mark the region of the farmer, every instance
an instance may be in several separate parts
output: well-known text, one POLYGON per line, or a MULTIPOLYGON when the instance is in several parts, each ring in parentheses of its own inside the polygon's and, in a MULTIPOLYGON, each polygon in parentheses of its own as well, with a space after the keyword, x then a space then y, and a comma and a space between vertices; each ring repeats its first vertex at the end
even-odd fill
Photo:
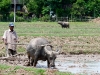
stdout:
POLYGON ((16 48, 17 44, 16 46, 17 40, 17 35, 15 31, 14 30, 14 24, 13 23, 9 23, 9 29, 4 32, 3 37, 3 39, 2 37, 4 44, 5 42, 6 49, 7 57, 17 54, 16 48))

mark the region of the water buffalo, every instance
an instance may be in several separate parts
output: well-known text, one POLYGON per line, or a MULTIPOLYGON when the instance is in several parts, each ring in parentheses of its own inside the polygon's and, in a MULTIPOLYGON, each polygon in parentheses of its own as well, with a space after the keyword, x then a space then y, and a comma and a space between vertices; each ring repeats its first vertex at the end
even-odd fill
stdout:
POLYGON ((52 50, 52 45, 44 38, 35 38, 33 39, 32 39, 29 43, 27 47, 27 53, 29 61, 27 65, 29 66, 30 65, 36 67, 37 61, 40 60, 46 61, 47 59, 47 63, 49 69, 51 67, 55 67, 55 65, 56 53, 59 53, 57 52, 52 50))
POLYGON ((62 27, 63 28, 69 28, 69 22, 64 22, 58 21, 58 25, 59 23, 62 27))

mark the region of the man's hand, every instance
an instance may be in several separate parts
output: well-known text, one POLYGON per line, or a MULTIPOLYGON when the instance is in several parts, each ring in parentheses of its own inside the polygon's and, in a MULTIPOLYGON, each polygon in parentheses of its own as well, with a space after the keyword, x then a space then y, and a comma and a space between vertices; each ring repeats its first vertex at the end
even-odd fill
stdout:
POLYGON ((8 46, 7 39, 2 38, 2 39, 6 46, 7 44, 8 46))

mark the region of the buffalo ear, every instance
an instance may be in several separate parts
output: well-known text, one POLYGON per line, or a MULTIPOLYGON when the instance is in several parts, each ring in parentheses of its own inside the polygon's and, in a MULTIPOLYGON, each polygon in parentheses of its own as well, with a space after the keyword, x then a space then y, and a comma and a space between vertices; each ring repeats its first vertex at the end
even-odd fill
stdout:
POLYGON ((52 47, 54 46, 50 45, 51 48, 54 48, 52 47))
POLYGON ((60 46, 55 49, 57 50, 53 52, 57 55, 60 54, 62 46, 60 46))
POLYGON ((46 46, 44 45, 40 45, 36 48, 42 49, 46 46))
POLYGON ((60 54, 60 50, 56 51, 54 51, 52 52, 56 55, 59 55, 60 54))
POLYGON ((54 47, 50 44, 46 44, 45 46, 50 46, 52 48, 54 47))

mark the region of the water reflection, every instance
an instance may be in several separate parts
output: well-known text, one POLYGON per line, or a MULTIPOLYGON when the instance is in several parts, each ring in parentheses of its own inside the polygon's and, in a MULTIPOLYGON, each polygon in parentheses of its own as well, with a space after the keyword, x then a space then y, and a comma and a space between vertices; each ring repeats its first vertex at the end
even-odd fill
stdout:
MULTIPOLYGON (((61 60, 58 59, 55 61, 56 67, 59 71, 66 72, 70 72, 76 74, 77 73, 81 74, 79 73, 83 74, 81 73, 85 74, 84 73, 88 75, 90 75, 96 73, 100 73, 100 61, 99 60, 97 61, 93 61, 89 60, 85 61, 75 61, 67 60, 67 58, 63 58, 65 59, 59 59, 61 60)), ((37 67, 40 67, 41 65, 41 68, 47 68, 47 62, 41 61, 39 61, 37 67)))
POLYGON ((66 72, 77 73, 89 73, 87 74, 96 73, 100 73, 100 62, 92 62, 94 61, 90 62, 83 62, 75 63, 72 61, 68 62, 70 61, 66 62, 63 61, 62 63, 56 62, 57 66, 57 67, 59 70, 60 71, 66 72), (60 65, 60 66, 57 65, 61 64, 60 65))

